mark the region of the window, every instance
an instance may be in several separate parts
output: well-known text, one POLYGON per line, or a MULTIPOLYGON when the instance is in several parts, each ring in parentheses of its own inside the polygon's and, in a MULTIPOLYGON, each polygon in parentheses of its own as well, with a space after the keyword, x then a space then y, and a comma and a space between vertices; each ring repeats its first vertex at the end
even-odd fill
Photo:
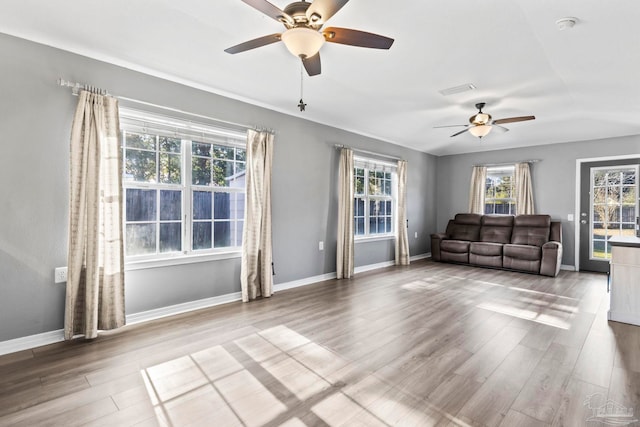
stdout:
POLYGON ((244 216, 245 188, 246 136, 242 133, 219 129, 209 126, 125 109, 121 109, 121 121, 124 162, 123 174, 125 230, 125 256, 129 259, 161 258, 183 254, 190 255, 235 250, 241 247, 244 216))
POLYGON ((591 259, 611 259, 611 244, 609 240, 615 236, 635 236, 637 209, 637 187, 638 165, 591 168, 591 190, 590 194, 591 200, 591 259))
POLYGON ((503 214, 516 215, 515 193, 514 182, 515 166, 502 166, 500 167, 488 167, 485 190, 485 214, 503 214))
POLYGON ((363 159, 355 159, 354 176, 354 233, 356 237, 370 237, 388 235, 392 235, 394 231, 395 191, 395 166, 363 159))

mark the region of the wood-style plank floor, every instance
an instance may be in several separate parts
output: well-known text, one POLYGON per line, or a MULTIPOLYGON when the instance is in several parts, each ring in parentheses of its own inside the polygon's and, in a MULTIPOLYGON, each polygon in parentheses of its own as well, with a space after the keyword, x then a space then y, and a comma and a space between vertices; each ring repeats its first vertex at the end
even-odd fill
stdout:
POLYGON ((640 327, 607 321, 608 298, 605 275, 564 271, 556 278, 436 263, 426 259, 405 267, 393 267, 360 274, 350 280, 332 280, 278 293, 271 298, 246 304, 233 303, 103 333, 97 340, 61 343, 0 357, 0 426, 80 425, 127 426, 457 426, 461 425, 514 426, 602 425, 603 417, 618 415, 616 419, 639 425, 640 411, 640 327))

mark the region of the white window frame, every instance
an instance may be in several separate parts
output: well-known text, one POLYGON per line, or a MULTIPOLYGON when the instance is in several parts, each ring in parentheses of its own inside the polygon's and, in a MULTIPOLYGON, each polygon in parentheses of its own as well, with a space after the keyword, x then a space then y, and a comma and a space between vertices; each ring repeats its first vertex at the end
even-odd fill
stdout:
POLYGON ((515 164, 513 165, 504 165, 487 167, 487 181, 493 176, 500 175, 504 176, 509 175, 511 176, 511 197, 505 198, 490 198, 486 197, 486 182, 485 185, 485 203, 484 210, 485 214, 510 215, 515 215, 517 212, 517 206, 515 196, 515 164), (495 213, 495 201, 502 201, 514 207, 514 211, 507 213, 495 213), (493 212, 487 212, 487 204, 493 204, 493 212), (504 171, 508 171, 511 173, 504 173, 504 171))
POLYGON ((359 242, 379 240, 385 240, 395 238, 396 229, 397 201, 397 164, 386 162, 376 159, 354 156, 354 215, 353 219, 354 223, 354 241, 359 242), (391 220, 391 232, 370 234, 370 202, 375 200, 384 201, 390 201, 392 209, 390 220, 391 220), (389 172, 391 175, 390 186, 391 184, 391 195, 373 195, 369 194, 369 187, 368 183, 369 173, 377 171, 389 172), (357 228, 355 224, 356 215, 355 202, 358 199, 364 199, 364 234, 356 234, 357 228), (356 169, 364 169, 364 193, 356 193, 356 177, 355 173, 356 169))
MULTIPOLYGON (((193 195, 195 191, 206 191, 214 193, 246 193, 245 187, 223 187, 199 185, 192 184, 192 142, 207 143, 213 145, 221 145, 236 149, 246 150, 246 133, 220 128, 210 124, 196 123, 188 120, 120 107, 120 121, 122 136, 123 170, 123 223, 126 248, 126 190, 131 189, 180 190, 182 195, 182 217, 181 221, 182 250, 173 252, 157 252, 152 254, 130 255, 125 254, 125 262, 128 270, 182 264, 237 257, 241 255, 242 246, 235 246, 192 250, 193 224, 193 195), (126 156, 125 132, 165 136, 181 139, 181 184, 170 184, 139 182, 124 179, 126 156)), ((163 223, 159 218, 160 198, 156 197, 157 214, 155 224, 163 223)), ((245 218, 236 218, 234 222, 237 223, 245 218)), ((215 221, 212 210, 212 227, 215 221)), ((158 240, 155 246, 158 250, 158 240)), ((159 233, 158 226, 155 233, 159 233)))
MULTIPOLYGON (((632 221, 623 221, 622 209, 624 205, 623 202, 619 204, 619 227, 618 231, 622 231, 622 224, 634 226, 636 222, 635 218, 640 212, 640 167, 636 164, 621 165, 594 167, 590 168, 590 173, 589 212, 589 260, 601 261, 610 260, 611 249, 609 249, 610 245, 607 238, 601 239, 602 238, 594 239, 595 231, 594 225, 596 224, 594 211, 595 199, 595 188, 594 181, 596 172, 604 170, 616 170, 620 169, 633 170, 635 174, 635 182, 632 186, 623 182, 616 186, 621 190, 631 187, 635 189, 635 215, 632 221), (600 241, 604 242, 605 250, 605 257, 594 257, 594 241, 600 241)), ((603 186, 597 186, 600 187, 609 188, 608 182, 603 186)), ((622 200, 622 191, 619 196, 622 200)), ((633 227, 628 228, 633 230, 633 227)))

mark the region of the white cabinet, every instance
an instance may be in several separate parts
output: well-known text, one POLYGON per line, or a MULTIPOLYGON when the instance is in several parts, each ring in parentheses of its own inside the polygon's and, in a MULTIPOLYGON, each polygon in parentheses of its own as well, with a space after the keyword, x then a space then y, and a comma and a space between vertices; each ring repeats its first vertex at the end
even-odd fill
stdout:
POLYGON ((609 321, 610 320, 636 325, 640 325, 640 238, 632 237, 620 237, 611 239, 612 247, 612 253, 610 269, 611 278, 610 295, 610 308, 608 314, 609 321))

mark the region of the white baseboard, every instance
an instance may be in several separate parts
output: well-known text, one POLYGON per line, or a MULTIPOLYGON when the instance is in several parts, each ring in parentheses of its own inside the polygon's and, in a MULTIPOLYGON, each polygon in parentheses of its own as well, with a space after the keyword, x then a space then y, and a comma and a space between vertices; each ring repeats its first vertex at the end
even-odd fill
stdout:
POLYGON ((421 259, 430 258, 431 258, 431 252, 426 253, 413 256, 410 257, 410 261, 416 261, 421 259))
POLYGON ((375 264, 371 264, 354 268, 354 274, 356 274, 369 271, 387 267, 395 265, 395 261, 386 261, 384 262, 377 263, 375 264))
POLYGON ((574 265, 566 265, 562 264, 560 267, 561 270, 574 271, 576 271, 574 265))
POLYGON ((9 340, 0 342, 0 355, 8 354, 30 349, 63 341, 64 339, 64 329, 56 330, 9 340))
MULTIPOLYGON (((393 260, 391 261, 386 261, 384 262, 357 267, 354 270, 354 274, 360 273, 377 269, 384 268, 395 265, 395 261, 393 260)), ((410 257, 410 261, 416 261, 422 259, 431 257, 431 253, 424 253, 426 254, 421 254, 410 257)))
POLYGON ((130 314, 125 317, 128 325, 144 322, 200 309, 207 308, 231 302, 240 301, 242 297, 240 292, 237 292, 228 294, 197 300, 142 312, 130 314))
MULTIPOLYGON (((127 315, 126 320, 128 325, 144 322, 196 310, 241 300, 241 292, 233 293, 174 305, 127 315)), ((0 342, 0 355, 12 353, 58 342, 64 341, 64 330, 62 329, 0 342)), ((337 278, 334 272, 273 285, 274 292, 290 289, 337 278)), ((396 265, 393 260, 379 263, 356 267, 353 273, 360 273, 396 265)), ((411 261, 427 258, 432 255, 429 253, 411 256, 411 261)))
POLYGON ((336 274, 334 271, 333 273, 329 273, 310 277, 293 281, 278 284, 274 284, 273 288, 274 292, 281 291, 311 284, 328 280, 336 279, 336 274))

